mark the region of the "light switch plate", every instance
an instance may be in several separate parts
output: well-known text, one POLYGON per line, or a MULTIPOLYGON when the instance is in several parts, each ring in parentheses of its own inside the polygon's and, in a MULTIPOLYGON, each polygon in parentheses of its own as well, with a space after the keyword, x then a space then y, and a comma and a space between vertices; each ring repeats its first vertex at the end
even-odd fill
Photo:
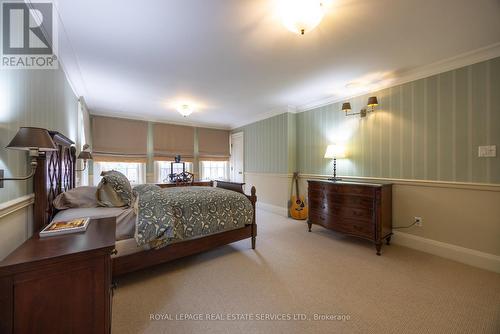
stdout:
POLYGON ((491 145, 487 146, 479 146, 478 151, 478 157, 496 157, 496 145, 491 145))

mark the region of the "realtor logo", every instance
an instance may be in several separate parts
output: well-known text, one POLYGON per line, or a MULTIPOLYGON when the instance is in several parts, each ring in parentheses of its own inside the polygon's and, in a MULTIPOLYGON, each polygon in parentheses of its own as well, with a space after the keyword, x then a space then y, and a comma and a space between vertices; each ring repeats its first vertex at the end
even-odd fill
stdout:
POLYGON ((56 69, 58 65, 56 54, 57 46, 57 37, 55 33, 55 28, 53 10, 53 4, 49 2, 35 2, 33 1, 29 3, 9 1, 3 1, 1 7, 2 51, 1 68, 6 69, 56 69))

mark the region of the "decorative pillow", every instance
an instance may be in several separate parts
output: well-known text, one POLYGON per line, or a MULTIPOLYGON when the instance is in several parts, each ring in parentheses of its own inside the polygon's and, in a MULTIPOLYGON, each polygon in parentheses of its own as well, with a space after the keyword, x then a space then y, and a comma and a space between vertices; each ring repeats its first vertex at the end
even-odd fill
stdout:
POLYGON ((54 199, 53 204, 56 209, 61 210, 72 208, 89 208, 98 207, 97 196, 96 198, 97 187, 89 186, 83 186, 81 187, 77 187, 65 192, 61 193, 54 199))
POLYGON ((100 206, 115 207, 131 206, 132 202, 132 189, 130 183, 124 174, 113 170, 111 171, 106 171, 101 173, 102 179, 97 188, 97 200, 100 206))

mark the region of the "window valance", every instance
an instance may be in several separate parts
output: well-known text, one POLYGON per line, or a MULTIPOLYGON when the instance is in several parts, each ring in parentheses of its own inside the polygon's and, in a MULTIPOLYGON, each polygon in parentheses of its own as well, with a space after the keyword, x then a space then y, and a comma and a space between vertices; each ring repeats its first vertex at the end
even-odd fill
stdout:
POLYGON ((222 160, 229 160, 230 154, 229 140, 230 132, 227 130, 222 130, 203 128, 198 128, 198 140, 199 156, 200 160, 215 160, 213 161, 222 160))
POLYGON ((92 116, 92 136, 93 156, 96 161, 119 161, 142 162, 146 162, 147 158, 147 137, 148 127, 146 122, 142 121, 100 116, 92 116))
POLYGON ((176 155, 181 155, 182 161, 192 161, 194 156, 194 128, 189 126, 185 126, 170 124, 155 123, 153 129, 154 151, 154 158, 158 161, 172 161, 176 155))

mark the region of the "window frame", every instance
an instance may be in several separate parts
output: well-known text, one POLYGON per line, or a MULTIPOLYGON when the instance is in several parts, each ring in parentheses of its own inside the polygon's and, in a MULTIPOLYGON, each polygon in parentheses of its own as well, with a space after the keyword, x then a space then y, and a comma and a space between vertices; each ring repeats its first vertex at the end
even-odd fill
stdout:
MULTIPOLYGON (((165 179, 167 178, 162 178, 162 174, 161 173, 162 169, 166 169, 161 166, 162 164, 166 164, 168 171, 167 177, 170 172, 170 163, 176 161, 155 161, 154 164, 154 178, 156 183, 165 183, 169 181, 165 179)), ((189 162, 183 161, 186 165, 186 171, 189 172, 193 173, 193 169, 194 165, 193 162, 189 162)), ((176 171, 176 166, 174 166, 174 174, 176 171)), ((183 172, 180 169, 178 173, 183 172)))
POLYGON ((93 163, 94 173, 94 184, 96 185, 100 182, 101 178, 101 171, 107 171, 114 170, 122 172, 127 178, 132 186, 146 183, 146 163, 136 162, 129 162, 125 161, 119 162, 112 162, 98 161, 93 163), (129 165, 131 164, 138 165, 134 168, 137 168, 137 181, 135 182, 131 181, 128 176, 127 172, 123 173, 122 168, 120 167, 112 166, 118 164, 125 164, 129 165))
POLYGON ((202 180, 214 180, 229 181, 229 160, 203 160, 199 162, 200 174, 202 180), (222 169, 223 171, 223 177, 218 177, 219 173, 217 172, 216 171, 217 176, 215 177, 211 176, 214 174, 212 172, 208 173, 211 175, 207 176, 204 170, 207 168, 212 170, 215 169, 222 169), (204 165, 208 163, 212 164, 217 163, 222 163, 225 165, 222 167, 213 166, 207 167, 204 165))

